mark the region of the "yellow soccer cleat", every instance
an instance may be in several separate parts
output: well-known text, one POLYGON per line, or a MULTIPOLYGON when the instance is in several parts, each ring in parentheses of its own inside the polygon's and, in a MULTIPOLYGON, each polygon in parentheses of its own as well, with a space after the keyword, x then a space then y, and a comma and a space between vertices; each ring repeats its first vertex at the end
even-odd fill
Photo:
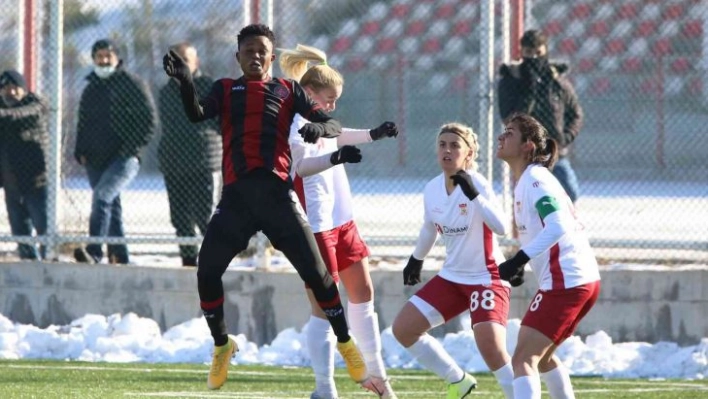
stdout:
POLYGON ((212 363, 208 377, 207 384, 208 389, 214 390, 215 389, 219 389, 223 386, 227 379, 228 369, 231 359, 238 350, 237 344, 230 335, 226 344, 222 346, 215 346, 212 361, 212 363))
POLYGON ((473 389, 475 389, 477 385, 476 379, 469 374, 465 373, 463 379, 455 383, 448 385, 447 399, 458 399, 467 398, 473 389))
POLYGON ((351 378, 358 383, 364 382, 367 378, 367 369, 361 353, 351 338, 347 342, 343 343, 338 342, 336 347, 344 360, 347 370, 351 378))

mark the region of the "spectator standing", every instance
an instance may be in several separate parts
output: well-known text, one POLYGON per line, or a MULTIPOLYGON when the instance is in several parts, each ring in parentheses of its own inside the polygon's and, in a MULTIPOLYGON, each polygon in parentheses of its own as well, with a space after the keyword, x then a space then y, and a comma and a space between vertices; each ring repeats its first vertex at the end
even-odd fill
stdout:
POLYGON ((222 197, 210 221, 199 253, 197 276, 200 305, 214 341, 215 347, 207 385, 208 389, 218 389, 226 382, 230 359, 237 350, 236 342, 227 333, 224 315, 224 290, 222 277, 233 257, 248 247, 250 237, 261 229, 275 247, 283 252, 306 284, 310 286, 316 299, 332 326, 337 339, 337 347, 346 364, 350 377, 360 383, 367 378, 366 366, 359 350, 350 336, 338 289, 319 252, 313 233, 297 200, 290 177, 291 157, 288 136, 296 113, 311 121, 298 130, 306 142, 315 143, 320 137, 337 137, 341 132, 341 125, 308 97, 303 88, 294 80, 270 77, 269 70, 276 57, 274 53, 275 35, 267 25, 253 24, 245 27, 238 33, 236 58, 244 75, 236 79, 225 78, 216 81, 207 97, 198 96, 189 68, 176 52, 170 51, 163 59, 165 73, 180 80, 180 91, 185 111, 190 121, 196 122, 219 117, 223 147, 223 184, 222 197))
MULTIPOLYGON (((158 149, 160 168, 163 174, 168 197, 171 221, 178 237, 195 237, 195 228, 205 235, 207 225, 215 204, 215 195, 218 185, 221 155, 221 144, 216 125, 213 120, 193 124, 187 118, 184 112, 180 95, 179 80, 172 78, 160 89, 158 97, 158 108, 162 130, 162 135, 158 149)), ((213 82, 212 78, 202 73, 196 48, 188 42, 181 42, 171 47, 187 64, 193 77, 193 81, 199 96, 204 97, 208 94, 213 82)), ((179 251, 183 266, 196 266, 198 250, 196 245, 179 245, 179 251)))
MULTIPOLYGON (((112 40, 102 39, 95 42, 91 50, 95 70, 87 76, 88 84, 82 94, 79 106, 75 157, 78 162, 85 167, 90 185, 93 191, 88 233, 92 237, 125 237, 122 214, 121 193, 137 175, 140 166, 139 157, 141 151, 149 142, 154 132, 156 124, 155 109, 151 94, 143 81, 123 68, 118 48, 112 40)), ((103 259, 102 244, 88 244, 85 249, 77 248, 74 254, 77 262, 98 263, 103 259)), ((108 244, 108 262, 124 264, 129 262, 127 244, 108 244)))
POLYGON ((596 302, 600 289, 600 278, 597 262, 582 225, 577 218, 572 201, 558 181, 549 171, 557 158, 558 146, 540 122, 525 114, 516 114, 507 119, 504 132, 499 138, 496 156, 508 164, 515 182, 514 193, 514 220, 519 233, 520 249, 514 256, 499 265, 499 276, 517 286, 523 283, 525 263, 529 263, 537 280, 539 288, 522 320, 512 362, 514 373, 513 389, 516 399, 541 399, 541 377, 545 382, 551 398, 575 398, 568 372, 554 353, 564 340, 572 335, 578 324, 596 302))
POLYGON ((433 247, 439 234, 445 246, 446 257, 441 270, 409 299, 395 319, 392 328, 393 335, 422 366, 433 372, 448 383, 447 399, 467 398, 478 383, 459 366, 438 341, 427 333, 431 329, 447 322, 465 311, 469 311, 473 330, 480 354, 502 388, 507 398, 513 398, 513 373, 510 357, 506 350, 506 327, 510 302, 510 288, 508 283, 500 279, 497 266, 504 258, 494 234, 505 235, 505 216, 497 201, 490 183, 477 171, 478 142, 477 137, 470 127, 459 123, 450 123, 442 125, 436 137, 437 157, 442 173, 426 184, 424 191, 424 219, 414 251, 403 271, 404 285, 420 284, 423 260, 433 247))
POLYGON ((527 30, 520 40, 522 59, 521 63, 503 64, 500 68, 501 79, 498 84, 498 96, 500 115, 503 120, 515 113, 525 113, 534 117, 545 127, 549 134, 559 145, 559 158, 552 171, 574 203, 579 195, 579 187, 577 177, 570 163, 569 156, 571 145, 579 134, 583 121, 583 112, 572 85, 566 77, 569 67, 564 63, 553 63, 549 61, 546 35, 539 30, 527 30))
MULTIPOLYGON (((397 136, 398 130, 393 122, 385 122, 375 129, 342 129, 342 134, 336 138, 320 138, 316 144, 307 144, 298 132, 308 121, 297 114, 290 130, 289 142, 293 159, 292 174, 299 199, 305 209, 321 254, 329 271, 337 284, 341 279, 348 294, 347 316, 354 336, 364 357, 369 375, 361 386, 386 399, 396 399, 395 394, 388 380, 382 355, 382 347, 377 314, 374 309, 374 292, 369 269, 369 249, 361 237, 353 219, 352 196, 344 163, 359 163, 363 157, 354 145, 397 136)), ((326 54, 320 50, 309 46, 299 45, 294 49, 283 50, 280 57, 280 66, 286 76, 299 82, 310 97, 327 112, 333 112, 343 89, 344 80, 340 73, 327 64, 326 54)), ((335 339, 332 329, 309 287, 307 291, 312 310, 307 329, 307 342, 317 386, 310 399, 333 399, 338 396, 334 380, 334 357, 335 339)))
MULTIPOLYGON (((33 228, 38 236, 46 234, 47 224, 47 173, 46 154, 48 142, 48 109, 44 101, 34 93, 28 91, 25 79, 20 73, 14 70, 6 70, 0 76, 0 175, 5 191, 5 199, 12 235, 31 236, 33 228)), ((36 246, 28 244, 18 244, 18 251, 21 259, 41 259, 46 257, 46 248, 43 244, 38 252, 36 246)))

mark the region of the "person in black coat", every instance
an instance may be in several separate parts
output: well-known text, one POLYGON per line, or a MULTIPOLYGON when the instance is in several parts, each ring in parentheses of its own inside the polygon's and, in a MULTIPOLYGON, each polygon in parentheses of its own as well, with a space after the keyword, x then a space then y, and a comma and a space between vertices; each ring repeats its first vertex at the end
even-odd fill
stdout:
MULTIPOLYGON (((158 149, 160 168, 163 173, 168 196, 171 222, 175 229, 177 237, 195 237, 195 226, 204 235, 215 203, 215 192, 218 186, 222 152, 217 123, 212 120, 193 124, 187 118, 184 112, 180 92, 180 84, 177 79, 172 78, 160 89, 158 97, 158 108, 162 130, 162 134, 158 149)), ((207 96, 214 81, 211 77, 204 75, 199 68, 199 60, 196 48, 188 42, 182 42, 169 47, 184 59, 192 73, 194 83, 200 96, 207 96)), ((196 266, 198 250, 196 245, 180 245, 180 254, 183 266, 196 266)))
MULTIPOLYGON (((92 48, 94 71, 87 76, 88 84, 82 94, 79 107, 76 145, 74 154, 77 161, 86 168, 89 182, 93 190, 92 206, 89 224, 89 235, 93 237, 124 237, 121 200, 120 194, 136 176, 139 170, 139 155, 154 133, 156 125, 156 111, 151 95, 144 81, 123 69, 121 61, 118 56, 118 47, 109 38, 96 41, 92 48)), ((102 244, 88 244, 85 249, 77 248, 73 254, 78 262, 96 263, 103 259, 102 244)), ((108 256, 110 263, 129 263, 127 245, 108 245, 108 256)))
POLYGON ((500 65, 501 78, 498 85, 498 94, 500 117, 504 120, 516 113, 524 113, 530 115, 540 122, 559 146, 559 159, 552 171, 574 203, 578 199, 579 193, 578 181, 568 156, 571 145, 579 134, 583 123, 584 115, 573 86, 566 76, 569 69, 568 64, 549 61, 546 35, 539 30, 527 30, 520 40, 523 61, 500 65))
MULTIPOLYGON (((31 236, 33 228, 39 236, 46 234, 47 224, 47 176, 46 153, 48 141, 48 109, 44 101, 34 93, 28 91, 24 77, 15 70, 6 70, 0 76, 0 173, 5 191, 5 200, 12 234, 19 236, 31 236)), ((18 244, 18 251, 21 259, 38 259, 46 257, 44 245, 38 253, 36 246, 28 244, 18 244)))

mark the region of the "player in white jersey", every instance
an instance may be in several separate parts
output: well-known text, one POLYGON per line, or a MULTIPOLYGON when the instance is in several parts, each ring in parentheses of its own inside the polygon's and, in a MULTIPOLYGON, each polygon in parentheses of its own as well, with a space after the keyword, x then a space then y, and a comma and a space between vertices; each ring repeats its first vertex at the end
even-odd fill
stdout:
POLYGON ((516 185, 514 189, 514 214, 521 247, 515 256, 499 265, 500 278, 512 281, 517 285, 523 283, 524 265, 529 263, 538 281, 539 288, 522 321, 516 349, 513 356, 515 398, 541 399, 541 376, 546 383, 551 398, 574 398, 570 377, 560 361, 554 354, 555 349, 573 333, 580 321, 596 302, 600 288, 600 277, 596 260, 582 225, 576 217, 573 204, 558 181, 549 170, 557 159, 558 149, 556 142, 549 138, 547 131, 537 120, 527 114, 515 114, 505 121, 505 129, 499 140, 496 157, 508 163, 516 185))
MULTIPOLYGON (((369 249, 359 234, 353 219, 351 191, 343 163, 359 163, 362 157, 358 148, 352 146, 398 135, 395 123, 387 122, 374 129, 342 129, 342 134, 336 139, 323 139, 314 144, 305 143, 298 131, 308 121, 298 115, 292 124, 289 142, 293 159, 291 172, 295 188, 306 213, 325 263, 335 282, 343 281, 349 300, 347 310, 351 330, 362 353, 369 376, 361 385, 383 398, 396 398, 387 377, 381 351, 382 347, 377 315, 374 310, 373 289, 368 263, 369 249)), ((310 97, 328 112, 333 111, 343 88, 343 78, 337 71, 326 64, 326 56, 322 51, 308 46, 298 45, 294 50, 282 50, 280 61, 281 68, 286 76, 299 81, 310 97), (309 61, 316 65, 308 68, 309 61)), ((308 287, 312 313, 307 329, 307 341, 316 382, 316 388, 310 399, 325 399, 336 398, 337 392, 334 380, 334 345, 335 339, 332 328, 308 287)))
POLYGON ((502 387, 507 398, 513 398, 511 358, 506 350, 506 328, 510 299, 510 284, 500 279, 497 266, 504 258, 494 234, 506 235, 505 216, 497 202, 491 184, 475 169, 478 150, 477 137, 470 127, 456 122, 442 125, 437 136, 437 158, 443 173, 427 183, 424 192, 424 220, 415 249, 404 270, 404 285, 414 285, 421 282, 420 275, 424 258, 432 248, 439 234, 445 246, 446 258, 440 272, 411 297, 396 317, 392 327, 394 336, 420 364, 448 382, 448 399, 466 398, 476 386, 476 380, 460 368, 437 340, 426 332, 448 321, 466 310, 470 312, 473 331, 480 353, 502 387))

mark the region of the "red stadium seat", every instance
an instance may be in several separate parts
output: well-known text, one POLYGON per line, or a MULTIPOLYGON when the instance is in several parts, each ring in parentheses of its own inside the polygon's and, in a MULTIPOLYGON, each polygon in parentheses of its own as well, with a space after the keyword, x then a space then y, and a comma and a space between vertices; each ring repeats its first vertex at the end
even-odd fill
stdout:
POLYGON ((411 7, 410 4, 397 4, 392 7, 390 14, 390 18, 403 18, 407 17, 410 12, 411 7))
POLYGON ((595 69, 596 65, 596 58, 583 58, 579 60, 579 61, 576 68, 579 73, 587 73, 595 69))
POLYGON ((667 38, 660 38, 654 42, 651 48, 652 53, 656 56, 664 56, 669 55, 672 51, 671 41, 667 38))
POLYGON ((599 37, 604 37, 608 35, 610 30, 608 23, 604 20, 599 20, 592 23, 589 29, 589 34, 599 37))
POLYGON ((682 35, 688 38, 700 38, 703 34, 703 22, 699 19, 690 20, 685 22, 681 30, 682 35))
POLYGON ((701 77, 694 77, 687 82, 685 89, 689 95, 697 96, 702 94, 703 90, 704 79, 701 77))
POLYGON ((683 74, 691 70, 691 62, 688 58, 684 57, 679 57, 672 62, 670 66, 671 71, 678 74, 683 74))
POLYGON ((594 80, 590 87, 591 93, 598 95, 604 94, 608 93, 611 89, 611 80, 607 77, 601 77, 594 80))
POLYGON ((682 17, 685 11, 684 4, 679 3, 675 3, 666 6, 663 11, 662 15, 663 19, 668 20, 674 20, 678 19, 682 17))
POLYGON ((350 38, 351 37, 344 36, 336 39, 332 45, 331 50, 334 53, 341 53, 347 51, 351 46, 352 42, 350 38))
POLYGON ((642 68, 642 62, 640 58, 636 57, 632 57, 625 59, 623 63, 622 64, 622 71, 628 73, 634 73, 639 72, 642 68))
POLYGON ((605 46, 604 53, 607 55, 617 55, 626 52, 627 48, 626 42, 622 39, 618 38, 615 38, 608 41, 605 46))
POLYGON ((361 29, 361 35, 367 35, 372 36, 376 35, 379 31, 380 30, 380 26, 379 22, 375 21, 370 21, 364 23, 361 29))
POLYGON ((426 28, 426 24, 425 22, 421 20, 416 20, 418 21, 414 21, 410 22, 406 30, 406 35, 411 36, 419 36, 421 35, 425 32, 426 28))
POLYGON ((441 47, 441 45, 439 39, 435 38, 430 38, 426 40, 425 40, 422 46, 422 52, 430 54, 431 53, 436 53, 440 51, 441 47))
POLYGON ((558 52, 562 54, 573 54, 577 52, 578 48, 578 46, 576 42, 573 38, 566 38, 561 40, 558 44, 558 52))
POLYGON ((658 82, 657 82, 655 77, 648 77, 650 78, 646 78, 641 82, 640 87, 640 91, 644 94, 655 94, 658 89, 658 82))
POLYGON ((393 38, 383 38, 381 39, 380 39, 377 45, 376 52, 380 54, 383 54, 392 52, 396 50, 397 42, 397 40, 393 38))
POLYGON ((562 33, 564 29, 564 24, 560 22, 562 21, 556 20, 552 20, 547 23, 543 29, 544 33, 551 37, 557 36, 561 34, 562 33))
POLYGON ((592 12, 592 8, 590 4, 586 3, 579 3, 574 6, 571 12, 571 18, 576 19, 587 19, 591 16, 592 12))
POLYGON ((349 59, 348 59, 346 63, 345 62, 345 67, 348 71, 355 72, 360 71, 366 68, 367 66, 367 61, 365 58, 361 57, 354 57, 349 59))
POLYGON ((441 5, 435 12, 435 17, 439 19, 444 19, 446 20, 451 18, 455 16, 456 12, 455 7, 455 5, 449 3, 441 5))
POLYGON ((622 5, 619 9, 617 13, 617 19, 627 19, 634 20, 638 15, 639 8, 637 3, 627 3, 622 5))
POLYGON ((460 20, 454 24, 452 29, 451 34, 455 36, 465 36, 469 35, 472 31, 472 25, 470 21, 466 20, 460 20))
POLYGON ((639 24, 635 30, 635 36, 640 37, 648 37, 653 35, 657 31, 658 25, 657 21, 650 20, 646 20, 639 23, 639 24))

